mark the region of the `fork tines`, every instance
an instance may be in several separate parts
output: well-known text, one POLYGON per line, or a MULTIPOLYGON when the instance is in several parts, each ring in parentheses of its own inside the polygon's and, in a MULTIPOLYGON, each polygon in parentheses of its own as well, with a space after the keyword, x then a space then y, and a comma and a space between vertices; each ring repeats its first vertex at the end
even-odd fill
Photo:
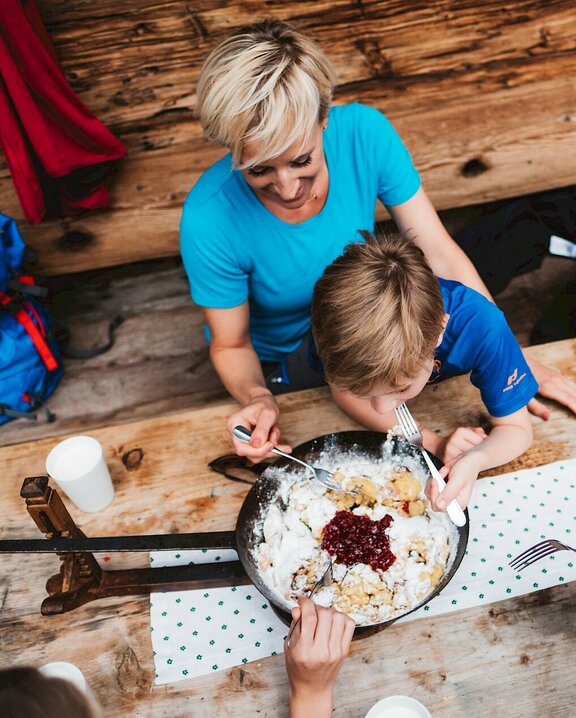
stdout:
POLYGON ((405 433, 409 435, 420 434, 419 429, 414 419, 405 403, 404 403, 394 409, 396 417, 405 433))
POLYGON ((563 549, 563 545, 557 545, 559 542, 553 542, 549 539, 547 539, 531 547, 511 560, 509 564, 515 571, 520 571, 537 561, 551 554, 563 549))

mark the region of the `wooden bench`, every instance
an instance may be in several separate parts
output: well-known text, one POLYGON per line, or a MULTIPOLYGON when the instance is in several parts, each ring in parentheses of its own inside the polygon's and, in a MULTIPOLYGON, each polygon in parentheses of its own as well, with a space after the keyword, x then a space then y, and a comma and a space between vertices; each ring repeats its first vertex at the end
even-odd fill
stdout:
POLYGON ((195 88, 200 66, 208 51, 232 30, 267 14, 295 22, 321 44, 335 64, 340 83, 335 102, 361 101, 379 108, 393 121, 408 146, 434 204, 438 209, 468 205, 573 184, 576 162, 574 77, 576 73, 576 17, 571 0, 549 3, 521 0, 480 2, 432 0, 426 4, 385 0, 370 2, 331 1, 268 3, 208 0, 201 3, 124 1, 119 12, 118 0, 52 2, 39 0, 38 5, 69 81, 83 101, 126 143, 129 155, 113 185, 111 210, 26 227, 6 166, 0 163, 0 194, 4 211, 20 221, 28 242, 39 252, 42 271, 51 274, 67 273, 174 255, 178 253, 178 224, 182 203, 189 188, 222 151, 203 140, 200 125, 194 118, 195 88))

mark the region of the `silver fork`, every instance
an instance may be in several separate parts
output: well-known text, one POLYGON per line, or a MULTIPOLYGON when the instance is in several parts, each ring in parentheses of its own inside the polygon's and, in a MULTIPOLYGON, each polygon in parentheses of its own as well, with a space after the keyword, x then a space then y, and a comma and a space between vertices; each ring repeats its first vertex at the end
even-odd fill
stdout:
MULTIPOLYGON (((436 482, 440 492, 445 488, 446 484, 424 448, 422 435, 406 404, 404 403, 395 409, 396 418, 401 427, 407 441, 420 450, 427 465, 432 477, 436 482)), ((448 505, 446 510, 449 517, 455 525, 461 527, 466 524, 466 517, 462 509, 454 498, 448 505)))
MULTIPOLYGON (((327 568, 319 580, 317 581, 308 595, 310 599, 322 588, 329 585, 333 582, 333 566, 331 558, 327 568)), ((301 617, 292 624, 286 638, 287 646, 290 647, 290 639, 293 632, 297 625, 300 623, 301 617)))
MULTIPOLYGON (((321 468, 315 467, 308 463, 280 450, 276 447, 272 447, 271 452, 292 460, 302 465, 312 472, 316 480, 327 488, 342 492, 356 495, 359 491, 346 489, 340 484, 333 480, 333 474, 327 470, 321 468)), ((251 438, 252 432, 242 426, 239 425, 233 428, 233 435, 242 442, 249 443, 251 438)))
POLYGON ((576 549, 555 539, 547 539, 531 547, 511 560, 508 564, 516 571, 521 571, 533 563, 547 556, 559 551, 568 550, 576 552, 576 549))

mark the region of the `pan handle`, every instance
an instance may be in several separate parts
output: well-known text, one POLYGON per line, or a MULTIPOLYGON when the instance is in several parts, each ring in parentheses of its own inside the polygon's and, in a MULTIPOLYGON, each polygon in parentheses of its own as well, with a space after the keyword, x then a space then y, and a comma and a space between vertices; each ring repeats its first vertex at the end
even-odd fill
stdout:
POLYGON ((214 472, 219 473, 231 480, 252 485, 256 480, 270 464, 265 462, 257 464, 251 464, 246 457, 242 457, 234 454, 229 454, 217 458, 209 463, 208 466, 214 472), (252 480, 241 475, 242 471, 255 476, 252 480), (230 473, 233 471, 237 473, 230 473))

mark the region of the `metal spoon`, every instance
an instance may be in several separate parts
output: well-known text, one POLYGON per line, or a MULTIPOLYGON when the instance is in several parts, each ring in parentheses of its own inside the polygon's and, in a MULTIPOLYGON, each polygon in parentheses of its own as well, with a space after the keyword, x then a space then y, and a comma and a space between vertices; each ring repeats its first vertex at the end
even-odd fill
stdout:
MULTIPOLYGON (((315 584, 309 593, 308 598, 312 599, 313 597, 320 589, 333 583, 334 579, 333 574, 333 568, 332 559, 329 557, 329 565, 321 577, 315 584)), ((290 648, 290 639, 294 630, 301 620, 301 616, 296 622, 293 622, 286 637, 287 646, 290 648)))
MULTIPOLYGON (((276 447, 272 447, 271 452, 289 459, 298 463, 310 470, 313 474, 316 480, 326 487, 338 491, 354 494, 359 493, 356 491, 348 491, 342 487, 342 485, 333 480, 333 474, 325 469, 315 467, 301 460, 290 454, 286 453, 276 447)), ((233 430, 233 435, 242 442, 249 443, 252 435, 251 431, 242 426, 236 426, 233 430)))

